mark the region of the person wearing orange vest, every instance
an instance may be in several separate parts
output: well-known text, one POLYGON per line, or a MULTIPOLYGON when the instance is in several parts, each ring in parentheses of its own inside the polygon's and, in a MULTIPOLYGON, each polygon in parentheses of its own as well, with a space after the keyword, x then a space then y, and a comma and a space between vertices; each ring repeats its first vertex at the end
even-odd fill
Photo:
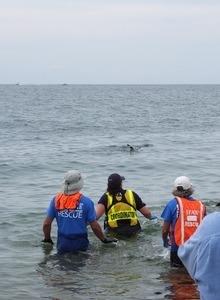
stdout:
POLYGON ((98 239, 104 243, 116 242, 116 239, 110 239, 105 237, 100 225, 99 224, 96 219, 96 214, 94 204, 91 199, 83 195, 80 191, 84 184, 85 176, 76 170, 71 170, 65 174, 60 193, 53 197, 46 212, 46 217, 44 221, 43 228, 44 238, 41 242, 53 244, 51 237, 51 226, 54 219, 56 219, 58 228, 57 237, 57 249, 59 253, 82 251, 86 251, 89 245, 87 225, 89 225, 98 239))
POLYGON ((162 231, 163 246, 167 248, 170 244, 170 261, 172 266, 177 267, 181 266, 182 268, 183 264, 179 257, 177 252, 179 247, 189 239, 191 235, 195 232, 202 220, 206 214, 206 208, 204 204, 200 201, 195 199, 191 196, 194 191, 194 189, 188 177, 184 176, 180 176, 175 179, 174 183, 174 187, 171 193, 176 197, 169 201, 162 212, 161 216, 164 220, 162 231))
POLYGON ((140 231, 141 227, 137 215, 137 209, 145 217, 151 220, 153 219, 157 219, 156 215, 152 214, 146 205, 136 193, 131 190, 124 190, 122 187, 122 183, 125 178, 117 173, 112 173, 108 178, 107 192, 103 194, 98 203, 96 207, 97 220, 105 213, 106 216, 104 226, 106 233, 113 233, 122 236, 130 237, 137 232, 140 231))

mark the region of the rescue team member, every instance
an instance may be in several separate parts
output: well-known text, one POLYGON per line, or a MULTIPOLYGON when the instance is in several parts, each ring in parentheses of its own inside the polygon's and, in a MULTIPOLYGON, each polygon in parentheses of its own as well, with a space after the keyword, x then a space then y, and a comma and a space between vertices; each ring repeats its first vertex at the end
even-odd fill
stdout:
POLYGON ((178 256, 177 251, 178 251, 178 247, 188 240, 190 236, 194 233, 199 225, 206 214, 206 207, 202 202, 191 197, 194 191, 194 189, 188 177, 184 176, 181 176, 176 178, 172 192, 175 198, 169 201, 162 212, 161 217, 165 220, 162 228, 162 232, 163 246, 168 248, 169 244, 169 236, 170 238, 171 247, 170 252, 170 261, 172 266, 176 267, 184 265, 178 256))
POLYGON ((104 227, 107 233, 114 233, 125 236, 129 237, 141 229, 141 227, 137 215, 137 209, 145 217, 151 220, 158 218, 154 215, 152 215, 150 211, 142 201, 140 197, 136 193, 131 190, 124 190, 122 187, 122 181, 126 179, 115 172, 108 177, 107 192, 103 194, 98 203, 96 208, 97 220, 105 213, 106 217, 104 227))
POLYGON ((187 242, 180 246, 178 250, 178 254, 184 265, 187 269, 190 275, 194 280, 198 286, 199 291, 201 300, 220 300, 220 256, 219 257, 220 249, 220 235, 219 231, 220 225, 220 212, 214 212, 209 214, 204 218, 199 227, 193 235, 189 238, 187 242))
POLYGON ((61 186, 61 192, 52 199, 46 213, 46 217, 43 226, 44 240, 41 242, 54 244, 51 238, 51 229, 53 220, 56 219, 58 228, 57 247, 58 252, 81 251, 86 251, 89 244, 87 228, 87 224, 90 225, 95 235, 104 243, 116 242, 116 239, 110 239, 105 237, 101 228, 96 219, 96 214, 94 204, 91 199, 83 195, 80 191, 84 184, 84 180, 85 176, 78 171, 72 170, 65 174, 63 182, 61 186))

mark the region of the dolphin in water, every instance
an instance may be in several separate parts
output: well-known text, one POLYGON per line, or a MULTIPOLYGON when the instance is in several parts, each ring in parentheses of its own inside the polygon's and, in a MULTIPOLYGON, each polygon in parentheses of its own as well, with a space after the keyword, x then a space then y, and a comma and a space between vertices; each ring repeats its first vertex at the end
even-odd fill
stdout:
POLYGON ((130 151, 135 151, 135 148, 129 144, 126 145, 130 148, 130 151))
POLYGON ((145 144, 141 146, 133 146, 129 144, 127 144, 127 147, 129 147, 130 153, 136 152, 140 150, 144 147, 149 147, 149 144, 145 144))

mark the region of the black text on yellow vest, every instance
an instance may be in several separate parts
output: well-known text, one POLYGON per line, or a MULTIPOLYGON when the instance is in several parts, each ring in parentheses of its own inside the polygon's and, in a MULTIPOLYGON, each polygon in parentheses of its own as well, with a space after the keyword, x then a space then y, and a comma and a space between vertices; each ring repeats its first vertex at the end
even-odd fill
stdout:
POLYGON ((109 195, 109 193, 107 193, 107 222, 109 227, 113 228, 117 228, 118 226, 117 221, 122 220, 130 220, 130 226, 134 226, 138 224, 138 221, 136 211, 136 203, 133 194, 134 193, 130 190, 126 190, 125 194, 121 197, 121 201, 119 195, 115 196, 109 195))

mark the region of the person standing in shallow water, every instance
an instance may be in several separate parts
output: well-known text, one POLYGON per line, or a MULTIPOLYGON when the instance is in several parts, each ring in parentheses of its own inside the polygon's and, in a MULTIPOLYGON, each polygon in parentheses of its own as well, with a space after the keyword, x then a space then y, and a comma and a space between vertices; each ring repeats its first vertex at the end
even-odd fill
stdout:
POLYGON ((112 173, 108 178, 107 188, 107 192, 103 194, 98 202, 96 208, 97 220, 105 213, 106 216, 104 226, 106 233, 112 233, 124 236, 129 237, 138 232, 141 228, 137 215, 137 210, 146 218, 151 220, 158 218, 153 214, 149 210, 138 195, 134 191, 130 190, 123 190, 122 183, 125 178, 116 173, 112 173))
POLYGON ((46 213, 46 217, 43 224, 43 230, 44 236, 43 243, 49 243, 53 244, 51 237, 51 228, 53 220, 56 219, 58 228, 57 237, 57 248, 58 252, 86 251, 89 245, 87 226, 89 224, 97 238, 104 243, 116 242, 116 239, 110 239, 105 237, 101 228, 96 219, 96 214, 94 204, 91 199, 83 195, 80 191, 84 184, 85 176, 78 171, 72 170, 65 174, 61 188, 61 192, 56 195, 51 201, 46 213))
POLYGON ((172 266, 177 267, 182 267, 183 264, 179 257, 177 252, 180 245, 187 241, 191 235, 195 232, 197 228, 206 214, 206 208, 204 204, 200 201, 195 199, 191 196, 194 191, 193 187, 188 177, 184 176, 181 176, 176 178, 172 192, 175 198, 169 201, 162 212, 161 217, 165 220, 162 228, 162 232, 163 246, 167 248, 171 243, 170 254, 170 261, 172 266))

